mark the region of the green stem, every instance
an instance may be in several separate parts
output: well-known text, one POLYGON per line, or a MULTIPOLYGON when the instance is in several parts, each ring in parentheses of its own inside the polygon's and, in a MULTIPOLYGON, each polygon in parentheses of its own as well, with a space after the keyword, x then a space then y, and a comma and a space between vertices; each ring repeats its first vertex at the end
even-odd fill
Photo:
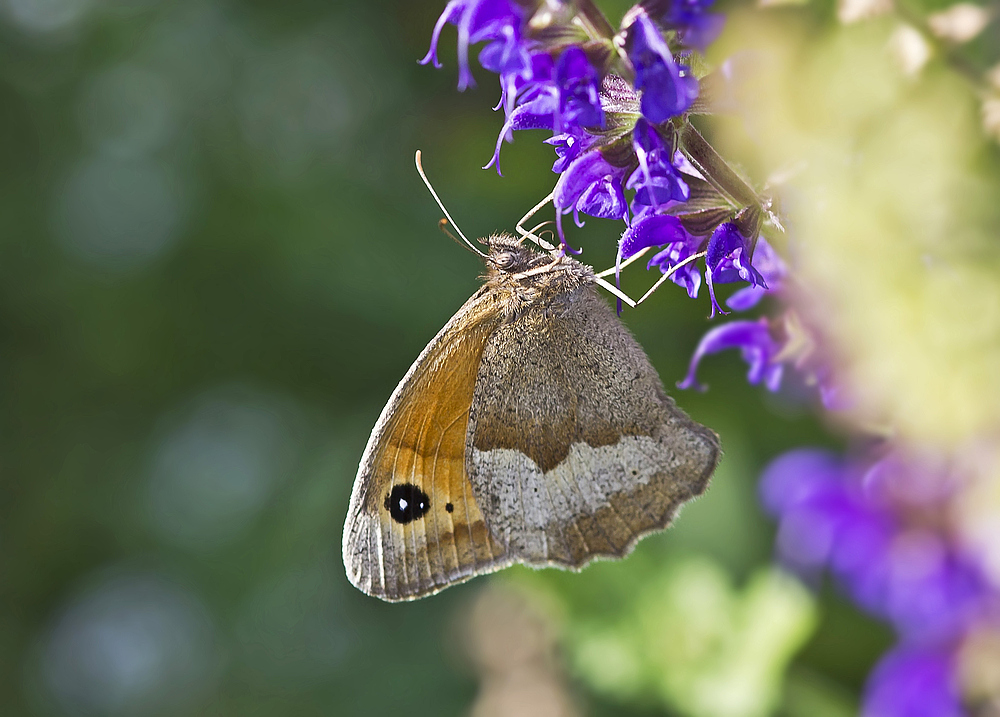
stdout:
POLYGON ((591 37, 595 39, 601 39, 612 41, 615 34, 615 29, 600 10, 593 4, 592 0, 576 0, 576 5, 579 11, 579 17, 584 25, 586 30, 591 37))
POLYGON ((752 206, 761 207, 763 202, 761 198, 748 183, 741 178, 686 118, 675 123, 680 142, 680 150, 709 183, 729 199, 738 207, 752 206))

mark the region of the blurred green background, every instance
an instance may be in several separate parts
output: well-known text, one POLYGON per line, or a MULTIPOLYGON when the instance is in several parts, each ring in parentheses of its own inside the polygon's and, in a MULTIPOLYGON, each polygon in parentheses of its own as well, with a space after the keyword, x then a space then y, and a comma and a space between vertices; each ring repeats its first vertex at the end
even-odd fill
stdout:
MULTIPOLYGON (((6 0, 0 7, 0 709, 3 715, 456 715, 470 712, 488 681, 488 661, 476 656, 477 606, 497 585, 523 595, 554 633, 550 668, 576 711, 596 715, 851 715, 866 673, 892 636, 820 584, 816 598, 769 570, 773 528, 758 508, 755 485, 761 466, 787 447, 832 442, 803 401, 746 386, 744 366, 735 354, 714 358, 701 369, 708 393, 671 391, 686 411, 721 434, 726 456, 710 490, 665 534, 648 539, 625 562, 600 564, 579 575, 512 570, 412 604, 387 605, 356 592, 344 578, 339 546, 349 492, 366 438, 391 390, 427 341, 478 286, 479 261, 437 232, 439 213, 412 167, 414 149, 423 149, 425 168, 464 232, 475 236, 508 229, 553 186, 551 150, 528 133, 502 151, 503 179, 485 170, 501 121, 494 78, 479 72, 480 89, 457 94, 453 30, 443 34, 443 72, 418 65, 444 1, 272 2, 193 0, 6 0)), ((625 318, 669 387, 680 378, 707 323, 708 304, 669 285, 625 318)), ((595 220, 570 237, 598 269, 611 265, 619 226, 595 220)), ((639 296, 654 278, 637 269, 625 275, 624 289, 639 296)), ((628 3, 599 2, 615 23, 628 3)))

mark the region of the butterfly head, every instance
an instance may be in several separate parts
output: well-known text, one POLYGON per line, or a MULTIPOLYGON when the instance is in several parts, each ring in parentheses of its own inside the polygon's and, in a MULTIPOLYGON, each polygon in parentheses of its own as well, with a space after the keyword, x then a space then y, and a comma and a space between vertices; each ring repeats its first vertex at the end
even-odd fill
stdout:
POLYGON ((525 241, 506 234, 497 234, 482 240, 489 250, 486 260, 487 271, 484 277, 488 288, 499 299, 505 321, 514 321, 531 307, 547 306, 577 288, 594 280, 593 269, 558 251, 546 252, 538 251, 525 241))
POLYGON ((558 252, 542 252, 535 249, 524 240, 505 233, 488 236, 481 241, 489 248, 486 260, 491 278, 503 277, 518 277, 530 272, 529 276, 536 276, 542 273, 561 272, 573 265, 583 268, 578 262, 558 252))

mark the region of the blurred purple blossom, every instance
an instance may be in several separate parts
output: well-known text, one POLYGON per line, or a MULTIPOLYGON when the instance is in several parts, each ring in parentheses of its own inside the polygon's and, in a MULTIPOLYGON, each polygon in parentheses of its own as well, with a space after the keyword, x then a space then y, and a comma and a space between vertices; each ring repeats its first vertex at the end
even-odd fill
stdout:
MULTIPOLYGON (((845 460, 821 449, 797 449, 780 456, 765 469, 760 485, 762 504, 779 519, 777 547, 780 558, 794 570, 811 575, 826 567, 857 604, 874 615, 892 623, 900 637, 901 646, 885 656, 869 680, 864 714, 873 716, 962 715, 953 679, 952 652, 966 631, 985 616, 990 600, 990 590, 975 561, 949 540, 949 535, 939 526, 929 525, 907 496, 907 477, 926 473, 926 456, 892 444, 882 448, 883 455, 862 453, 845 460), (893 485, 886 491, 887 470, 891 471, 893 485)), ((947 463, 937 461, 939 486, 951 484, 947 463)))
POLYGON ((954 675, 955 656, 947 649, 903 645, 897 647, 882 657, 870 676, 861 713, 861 717, 964 717, 966 713, 962 706, 954 675))
POLYGON ((643 4, 652 18, 663 27, 677 31, 679 40, 685 45, 703 50, 716 39, 725 24, 723 15, 706 12, 714 4, 714 0, 645 0, 643 4))

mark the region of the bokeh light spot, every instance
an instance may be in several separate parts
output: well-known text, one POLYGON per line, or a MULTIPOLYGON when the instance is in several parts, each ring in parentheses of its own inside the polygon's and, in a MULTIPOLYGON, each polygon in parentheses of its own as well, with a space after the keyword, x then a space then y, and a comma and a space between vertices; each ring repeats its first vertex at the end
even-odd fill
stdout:
POLYGON ((197 399, 182 421, 166 433, 155 450, 147 486, 147 502, 153 527, 163 540, 197 550, 210 550, 225 544, 239 536, 263 508, 273 491, 289 469, 297 451, 292 426, 295 410, 289 403, 278 398, 235 387, 210 392, 197 399))
POLYGON ((164 168, 150 161, 130 162, 101 157, 84 162, 73 171, 57 196, 53 216, 53 227, 56 237, 68 252, 87 263, 111 270, 127 270, 143 266, 162 254, 178 237, 184 212, 181 192, 164 168))
POLYGON ((42 647, 42 681, 47 691, 66 715, 156 715, 192 705, 211 683, 216 659, 213 626, 205 608, 193 594, 156 574, 131 573, 104 578, 101 584, 74 599, 56 620, 42 647))
POLYGON ((173 135, 176 124, 177 102, 170 88, 160 75, 140 66, 120 65, 104 72, 92 80, 85 91, 79 107, 79 119, 83 133, 104 153, 120 158, 140 158, 162 147, 173 135))
POLYGON ((80 22, 93 6, 93 0, 6 0, 2 6, 7 16, 12 23, 26 32, 42 34, 66 30, 80 22))

